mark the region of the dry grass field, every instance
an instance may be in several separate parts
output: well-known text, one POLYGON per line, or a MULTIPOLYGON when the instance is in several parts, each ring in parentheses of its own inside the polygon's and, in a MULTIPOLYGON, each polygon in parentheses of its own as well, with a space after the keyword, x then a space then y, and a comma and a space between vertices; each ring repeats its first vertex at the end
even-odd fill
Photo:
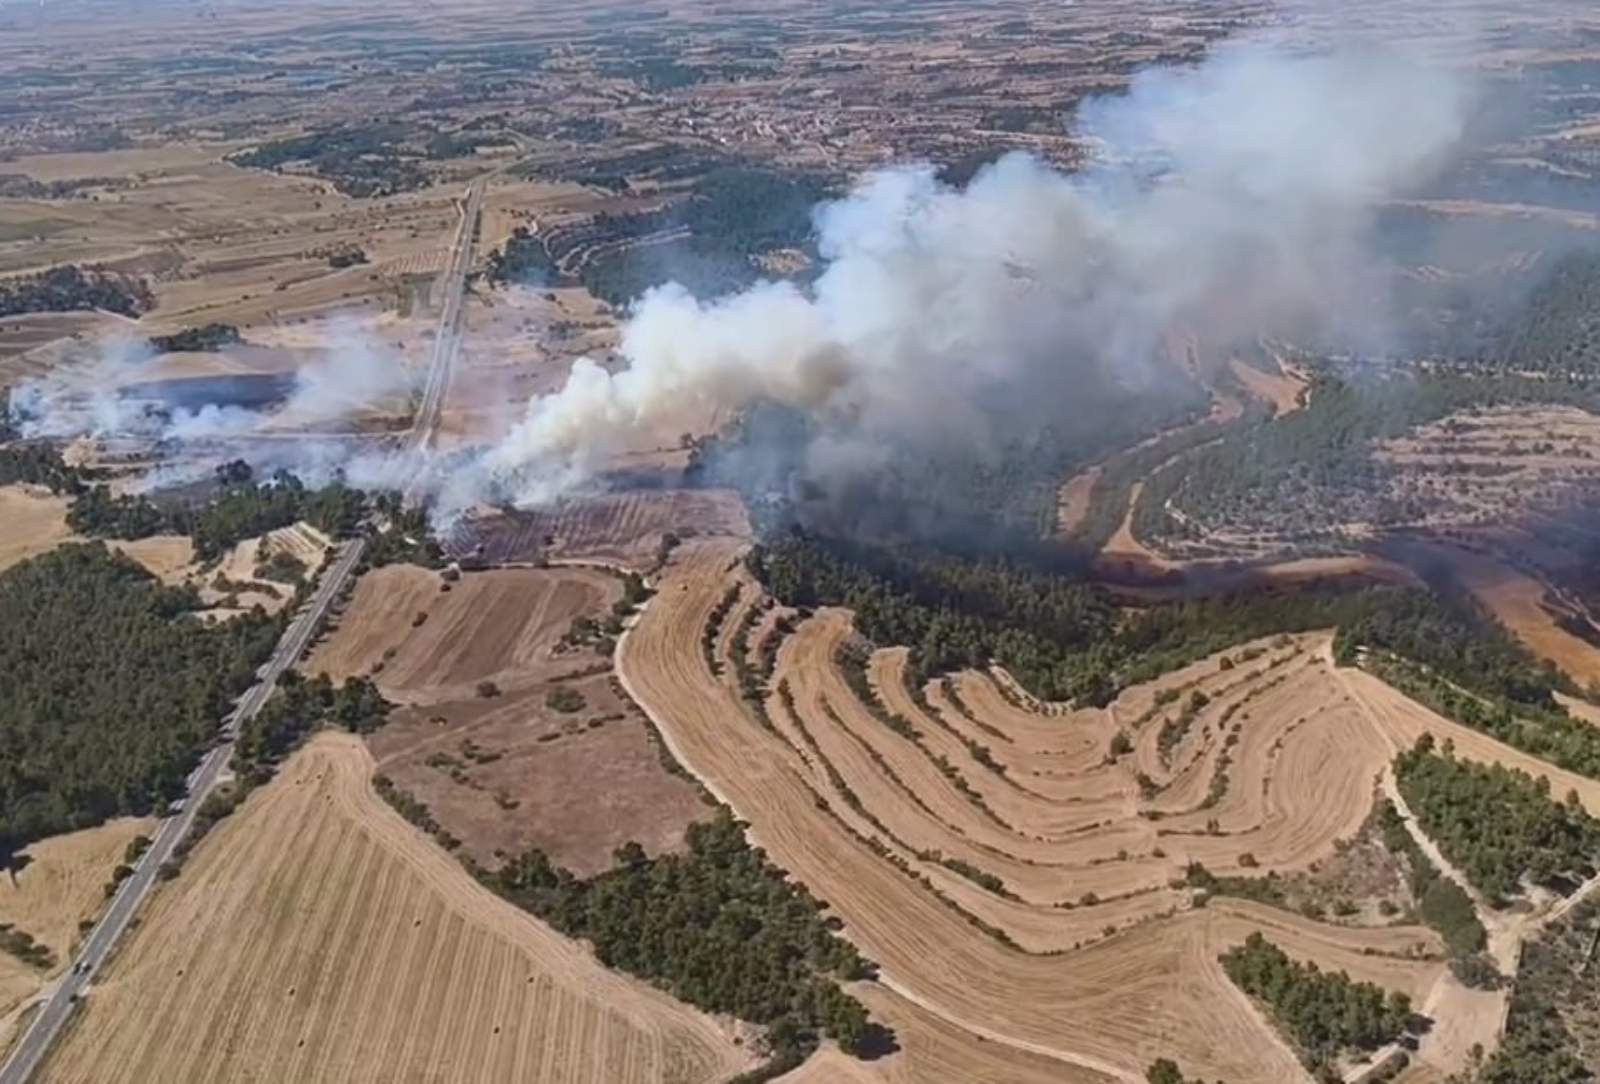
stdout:
POLYGON ((72 533, 64 521, 70 500, 51 495, 41 487, 11 485, 0 487, 0 537, 0 570, 52 549, 58 544, 71 538, 72 533))
POLYGON ((370 789, 371 758, 358 740, 328 734, 315 739, 198 850, 179 879, 162 892, 83 1007, 82 1014, 41 1075, 49 1082, 246 1081, 460 1081, 708 1082, 726 1079, 751 1060, 717 1023, 641 984, 604 970, 581 945, 568 942, 476 884, 458 865, 385 805, 370 789))
POLYGON ((79 935, 79 922, 93 917, 105 902, 104 889, 133 837, 151 832, 153 821, 125 817, 94 828, 46 839, 25 849, 29 862, 15 875, 0 878, 0 922, 25 932, 52 951, 57 965, 47 973, 0 952, 0 1049, 10 1040, 20 1010, 53 975, 66 968, 79 935))
MULTIPOLYGON (((753 839, 839 911, 853 940, 883 967, 885 985, 988 1044, 1055 1060, 1062 1070, 1135 1081, 1155 1056, 1178 1056, 1191 1071, 1245 1082, 1300 1079, 1294 1058, 1218 970, 1215 955, 1258 928, 1293 954, 1425 999, 1445 973, 1437 939, 1424 928, 1338 925, 1241 902, 1216 901, 1198 912, 1171 882, 1192 859, 1218 872, 1303 870, 1333 854, 1335 840, 1354 835, 1371 808, 1372 785, 1391 748, 1328 665, 1325 637, 1292 638, 1224 669, 1212 658, 1127 692, 1104 712, 1029 708, 995 675, 971 673, 922 689, 923 708, 902 681, 904 652, 879 651, 868 664, 870 703, 861 700, 832 661, 849 628, 846 612, 819 610, 779 646, 765 721, 739 698, 728 665, 719 679, 708 669, 699 632, 730 581, 736 548, 710 544, 684 547, 664 578, 661 591, 618 651, 627 686, 659 723, 678 757, 751 823, 753 839), (1159 741, 1184 700, 1157 708, 1155 695, 1165 688, 1211 696, 1178 740, 1159 741), (1134 752, 1112 760, 1109 739, 1120 729, 1134 738, 1134 752), (952 862, 1000 878, 1002 892, 969 879, 952 862), (885 724, 883 710, 904 716, 914 736, 885 724)), ((757 592, 747 583, 725 621, 738 623, 757 592)))

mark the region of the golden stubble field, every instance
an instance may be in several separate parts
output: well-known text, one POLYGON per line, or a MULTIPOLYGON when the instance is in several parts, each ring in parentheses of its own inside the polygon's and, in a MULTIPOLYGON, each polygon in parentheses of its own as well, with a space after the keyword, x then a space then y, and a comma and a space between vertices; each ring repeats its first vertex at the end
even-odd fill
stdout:
POLYGON ((195 852, 179 879, 162 890, 83 1007, 83 1012, 40 1076, 53 1084, 169 1081, 458 1081, 705 1082, 725 1080, 753 1060, 722 1025, 633 980, 604 970, 589 953, 483 889, 458 864, 382 802, 370 788, 371 757, 356 738, 325 733, 312 741, 195 852))
POLYGON ((118 864, 124 861, 126 849, 135 836, 151 832, 155 823, 143 818, 121 818, 96 827, 41 840, 24 850, 29 862, 15 875, 0 877, 0 921, 28 934, 51 950, 56 965, 47 971, 34 968, 8 954, 0 953, 0 1049, 9 1042, 22 1013, 45 984, 66 968, 80 935, 79 924, 96 916, 105 902, 104 890, 118 864))
MULTIPOLYGON (((1232 649, 1227 667, 1215 656, 1128 691, 1102 712, 1031 703, 999 673, 964 673, 913 691, 904 680, 904 650, 878 650, 868 659, 864 694, 834 662, 851 629, 846 611, 819 609, 778 643, 758 590, 738 568, 736 544, 700 544, 679 550, 646 612, 619 649, 619 669, 630 691, 655 718, 679 759, 751 824, 752 838, 844 918, 846 932, 882 969, 882 986, 933 1016, 970 1046, 1054 1061, 1059 1078, 1139 1080, 1151 1060, 1168 1055, 1203 1077, 1270 1084, 1303 1078, 1285 1043, 1222 974, 1216 956, 1258 929, 1293 955, 1412 996, 1415 1004, 1448 1010, 1454 989, 1435 933, 1417 926, 1321 921, 1257 904, 1219 899, 1198 910, 1178 883, 1191 860, 1219 874, 1300 874, 1328 860, 1365 822, 1389 758, 1425 731, 1453 739, 1462 755, 1530 770, 1600 810, 1600 788, 1441 719, 1359 671, 1334 669, 1327 635, 1291 637, 1232 649), (737 694, 731 629, 747 627, 748 665, 766 678, 765 719, 737 694), (720 675, 708 666, 701 634, 730 584, 740 592, 712 639, 720 675), (1208 698, 1186 728, 1173 728, 1179 712, 1197 691, 1208 698), (1000 878, 1000 892, 962 873, 961 865, 1000 878), (1110 741, 1119 730, 1131 738, 1131 752, 1111 756, 1110 741), (885 713, 901 716, 912 732, 886 724, 885 713)), ((1461 1067, 1475 1041, 1493 1046, 1498 1016, 1449 1021, 1424 1039, 1419 1058, 1449 1071, 1461 1067)), ((887 1065, 841 1068, 839 1079, 877 1079, 887 1065)), ((803 1070, 797 1079, 829 1079, 823 1070, 803 1070)), ((892 999, 882 1013, 897 1026, 892 999)))

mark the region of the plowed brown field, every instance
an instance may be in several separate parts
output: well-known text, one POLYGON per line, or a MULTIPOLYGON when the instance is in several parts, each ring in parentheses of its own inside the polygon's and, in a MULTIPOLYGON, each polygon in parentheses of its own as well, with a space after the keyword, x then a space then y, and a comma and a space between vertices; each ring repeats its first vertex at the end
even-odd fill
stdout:
POLYGON ((641 714, 614 690, 607 661, 587 645, 563 649, 559 643, 576 616, 602 621, 622 595, 620 579, 599 568, 570 566, 468 573, 449 587, 438 575, 410 566, 389 566, 364 575, 334 629, 305 665, 308 672, 327 671, 335 678, 370 673, 388 698, 403 705, 368 741, 380 771, 429 808, 440 824, 463 843, 461 853, 492 869, 505 858, 536 847, 581 876, 609 869, 617 846, 639 841, 651 855, 679 849, 687 825, 710 814, 693 783, 665 770, 641 714), (580 698, 576 710, 558 711, 549 701, 558 685, 580 698), (488 681, 498 691, 481 696, 478 683, 488 681))
MULTIPOLYGON (((1372 783, 1390 748, 1325 661, 1326 637, 1294 637, 1224 669, 1214 657, 1127 693, 1104 712, 1028 708, 989 674, 965 674, 914 692, 904 686, 904 651, 880 651, 868 662, 869 689, 859 694, 836 666, 834 652, 850 634, 847 612, 819 610, 782 642, 763 718, 738 696, 730 664, 713 676, 702 648, 702 632, 730 582, 744 582, 735 545, 706 543, 680 549, 650 606, 617 650, 619 671, 683 762, 750 823, 753 839, 843 916, 847 934, 881 965, 883 985, 936 1020, 951 1059, 986 1053, 1054 1062, 1062 1080, 1092 1075, 1135 1082, 1154 1057, 1176 1056, 1188 1071, 1250 1084, 1304 1079, 1292 1054, 1221 973, 1216 956, 1258 928, 1292 954, 1424 999, 1444 971, 1435 934, 1417 927, 1363 928, 1315 922, 1287 912, 1224 900, 1190 911, 1187 891, 1168 886, 1192 858, 1215 870, 1300 869, 1334 852, 1335 839, 1353 834, 1371 808, 1372 783), (1158 742, 1194 688, 1211 697, 1176 741, 1158 742), (1135 738, 1135 752, 1111 762, 1106 751, 1118 728, 1135 738), (1001 878, 1002 890, 986 887, 960 867, 1001 878), (1169 687, 1182 695, 1159 710, 1154 696, 1169 687)), ((871 1068, 827 1059, 796 1074, 797 1081, 894 1079, 930 1040, 907 1026, 906 1052, 871 1068)), ((994 1064, 970 1079, 1032 1079, 1027 1070, 994 1064)), ((747 584, 728 621, 735 621, 756 588, 747 584)), ((725 628, 711 638, 718 654, 729 644, 725 628)))
POLYGON ((707 1082, 726 1079, 750 1061, 716 1023, 646 986, 604 970, 588 952, 492 895, 370 791, 371 757, 354 737, 320 735, 204 842, 178 880, 161 892, 42 1074, 45 1081, 143 1084, 150 1081, 460 1081, 707 1082))

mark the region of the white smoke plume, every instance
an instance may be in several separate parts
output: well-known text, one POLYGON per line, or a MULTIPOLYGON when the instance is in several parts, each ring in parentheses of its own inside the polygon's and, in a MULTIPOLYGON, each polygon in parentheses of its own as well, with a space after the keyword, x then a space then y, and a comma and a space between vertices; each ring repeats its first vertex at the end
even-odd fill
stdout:
POLYGON ((525 504, 543 501, 586 477, 613 451, 645 434, 671 440, 694 418, 731 414, 759 399, 777 400, 837 423, 836 455, 868 454, 874 442, 906 438, 983 442, 1006 420, 984 404, 1051 397, 1050 409, 1069 414, 1074 381, 1081 375, 1138 387, 1163 380, 1154 347, 1175 326, 1220 344, 1273 324, 1338 328, 1349 337, 1382 338, 1382 314, 1372 310, 1361 238, 1376 205, 1424 180, 1459 141, 1465 121, 1469 90, 1458 77, 1405 55, 1362 49, 1315 55, 1290 53, 1259 42, 1222 47, 1196 68, 1141 73, 1125 94, 1084 104, 1074 130, 1094 148, 1094 164, 1070 176, 1025 155, 1011 155, 980 172, 963 191, 940 184, 930 166, 894 167, 865 176, 844 199, 818 207, 814 217, 825 267, 810 289, 768 282, 736 296, 706 302, 671 284, 638 300, 622 333, 619 370, 581 359, 560 391, 530 401, 519 424, 472 469, 456 477, 446 505, 484 491, 525 504))
MULTIPOLYGON (((355 322, 333 320, 322 329, 323 347, 315 358, 297 368, 282 400, 258 407, 222 402, 159 405, 161 389, 181 386, 182 379, 163 375, 160 359, 145 340, 115 340, 101 345, 95 357, 81 364, 64 365, 43 376, 20 383, 11 393, 10 406, 25 436, 50 438, 136 436, 159 440, 241 439, 276 431, 299 430, 344 421, 386 401, 398 401, 414 389, 417 375, 396 352, 388 349, 355 322)), ((313 473, 326 470, 327 448, 305 441, 306 470, 313 473)), ((292 455, 283 465, 296 468, 292 455)), ((226 383, 226 370, 214 378, 226 383)))

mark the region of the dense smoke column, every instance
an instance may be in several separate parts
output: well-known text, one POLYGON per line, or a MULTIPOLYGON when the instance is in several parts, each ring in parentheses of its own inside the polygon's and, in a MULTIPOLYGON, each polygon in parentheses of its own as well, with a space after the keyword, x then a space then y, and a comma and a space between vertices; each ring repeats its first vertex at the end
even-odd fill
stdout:
POLYGON ((533 400, 507 437, 447 488, 446 507, 489 495, 533 505, 582 483, 614 450, 645 435, 669 440, 696 418, 729 417, 762 400, 803 411, 813 422, 807 465, 813 475, 838 481, 918 450, 961 448, 980 459, 1021 431, 1073 425, 1108 402, 1108 391, 1174 395, 1184 379, 1158 357, 1160 340, 1172 330, 1217 349, 1267 333, 1325 335, 1377 347, 1389 336, 1385 314, 1372 308, 1371 226, 1377 205, 1423 181, 1444 161, 1463 133, 1469 94, 1458 76, 1409 56, 1364 49, 1312 56, 1247 42, 1221 48, 1197 68, 1140 73, 1124 95, 1091 100, 1078 113, 1076 130, 1095 150, 1091 166, 1070 176, 1021 153, 1002 158, 960 191, 941 184, 930 166, 895 167, 868 174, 845 198, 818 207, 815 219, 824 268, 809 290, 774 282, 722 299, 697 299, 672 284, 639 299, 623 331, 618 371, 580 359, 562 390, 533 400))

